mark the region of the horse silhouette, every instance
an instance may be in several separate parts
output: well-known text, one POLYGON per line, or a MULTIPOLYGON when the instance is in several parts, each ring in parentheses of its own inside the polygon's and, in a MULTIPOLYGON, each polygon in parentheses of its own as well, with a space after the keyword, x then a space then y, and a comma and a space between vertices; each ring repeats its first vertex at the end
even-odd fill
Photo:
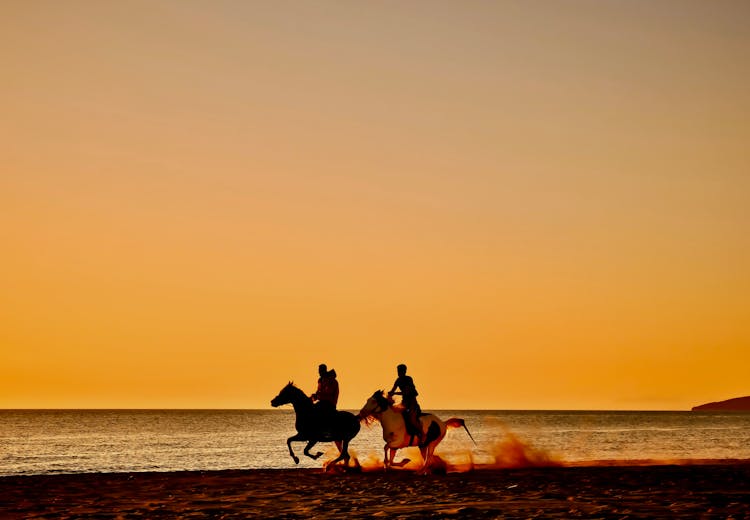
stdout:
POLYGON ((408 463, 410 459, 404 459, 397 463, 393 463, 397 449, 413 446, 419 446, 423 461, 420 472, 425 474, 428 470, 431 459, 437 446, 445 436, 448 428, 463 427, 473 442, 476 444, 463 419, 459 418, 451 418, 444 422, 433 414, 422 414, 419 418, 422 429, 422 443, 417 445, 418 439, 408 432, 403 414, 399 409, 394 408, 392 399, 384 396, 383 391, 378 390, 370 397, 357 415, 360 420, 365 420, 372 416, 379 421, 383 429, 383 438, 386 442, 384 449, 384 467, 386 471, 390 466, 399 467, 408 463))
POLYGON ((344 411, 335 411, 328 422, 321 420, 319 413, 312 400, 300 389, 290 381, 271 402, 272 407, 276 407, 286 404, 292 404, 296 415, 295 427, 298 433, 286 440, 289 452, 295 463, 299 464, 299 459, 293 451, 291 443, 298 441, 308 441, 303 453, 314 460, 318 459, 324 453, 320 452, 311 455, 310 450, 317 442, 334 442, 340 452, 338 457, 326 465, 327 467, 343 460, 346 467, 351 459, 347 449, 351 440, 356 436, 360 429, 360 422, 352 413, 344 411))

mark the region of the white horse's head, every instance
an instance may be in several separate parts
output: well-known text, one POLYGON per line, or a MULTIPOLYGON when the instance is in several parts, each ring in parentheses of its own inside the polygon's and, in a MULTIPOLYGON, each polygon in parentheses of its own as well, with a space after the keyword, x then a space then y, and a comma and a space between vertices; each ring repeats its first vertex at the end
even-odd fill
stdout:
POLYGON ((361 420, 365 420, 370 417, 379 415, 387 410, 391 403, 389 399, 385 397, 382 390, 376 390, 372 396, 368 398, 365 404, 356 416, 361 420))

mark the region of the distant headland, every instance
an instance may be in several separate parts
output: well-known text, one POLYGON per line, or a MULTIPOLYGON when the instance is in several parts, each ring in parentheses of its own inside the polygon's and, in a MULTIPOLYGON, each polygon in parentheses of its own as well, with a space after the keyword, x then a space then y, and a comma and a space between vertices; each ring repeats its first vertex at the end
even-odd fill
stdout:
POLYGON ((693 407, 691 411, 750 411, 750 396, 735 398, 722 401, 708 403, 693 407))

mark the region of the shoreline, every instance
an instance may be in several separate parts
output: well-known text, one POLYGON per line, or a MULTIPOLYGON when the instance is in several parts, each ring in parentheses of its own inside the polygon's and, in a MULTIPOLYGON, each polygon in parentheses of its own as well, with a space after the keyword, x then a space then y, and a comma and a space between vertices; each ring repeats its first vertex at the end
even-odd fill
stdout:
POLYGON ((611 465, 502 469, 476 468, 471 471, 428 475, 419 475, 410 470, 345 472, 316 469, 270 469, 123 473, 96 473, 0 476, 0 510, 3 518, 246 518, 251 517, 318 518, 368 518, 373 517, 446 518, 615 517, 642 518, 665 517, 750 517, 750 460, 734 462, 726 460, 718 463, 659 465, 611 465))
MULTIPOLYGON (((465 464, 445 461, 436 455, 434 460, 436 468, 431 472, 437 475, 483 471, 536 469, 551 468, 637 467, 680 466, 750 466, 750 458, 723 458, 719 459, 703 458, 687 459, 683 458, 671 459, 613 459, 566 461, 551 459, 546 462, 536 463, 525 461, 493 464, 475 463, 465 464)), ((86 475, 114 476, 119 475, 171 474, 175 475, 188 474, 212 474, 228 472, 288 472, 292 473, 305 472, 325 472, 324 468, 298 467, 291 465, 287 467, 202 469, 113 471, 92 471, 0 474, 0 483, 5 479, 28 477, 72 477, 86 475)), ((347 473, 375 473, 382 472, 382 461, 377 459, 373 468, 372 461, 366 462, 364 466, 351 467, 347 473)), ((402 468, 392 468, 392 472, 416 473, 418 466, 415 461, 402 468)), ((343 469, 335 473, 344 473, 343 469)))

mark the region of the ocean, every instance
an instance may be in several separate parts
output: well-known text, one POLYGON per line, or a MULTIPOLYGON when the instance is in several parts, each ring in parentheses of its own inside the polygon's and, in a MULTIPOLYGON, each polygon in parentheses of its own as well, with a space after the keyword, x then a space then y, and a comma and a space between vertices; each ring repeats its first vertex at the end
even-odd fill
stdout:
MULTIPOLYGON (((295 443, 293 447, 302 460, 297 467, 287 452, 286 438, 294 434, 294 412, 290 409, 277 410, 0 410, 0 476, 37 474, 280 468, 320 468, 325 457, 315 461, 301 455, 305 443, 295 443)), ((570 464, 603 463, 610 461, 683 461, 714 459, 750 459, 750 413, 686 412, 433 410, 441 418, 462 417, 477 442, 476 447, 462 429, 451 429, 436 452, 448 462, 489 463, 522 454, 570 464)), ((383 446, 381 426, 376 423, 363 427, 351 445, 351 452, 361 460, 382 461, 383 446)), ((318 445, 329 457, 335 453, 331 443, 318 445)))

